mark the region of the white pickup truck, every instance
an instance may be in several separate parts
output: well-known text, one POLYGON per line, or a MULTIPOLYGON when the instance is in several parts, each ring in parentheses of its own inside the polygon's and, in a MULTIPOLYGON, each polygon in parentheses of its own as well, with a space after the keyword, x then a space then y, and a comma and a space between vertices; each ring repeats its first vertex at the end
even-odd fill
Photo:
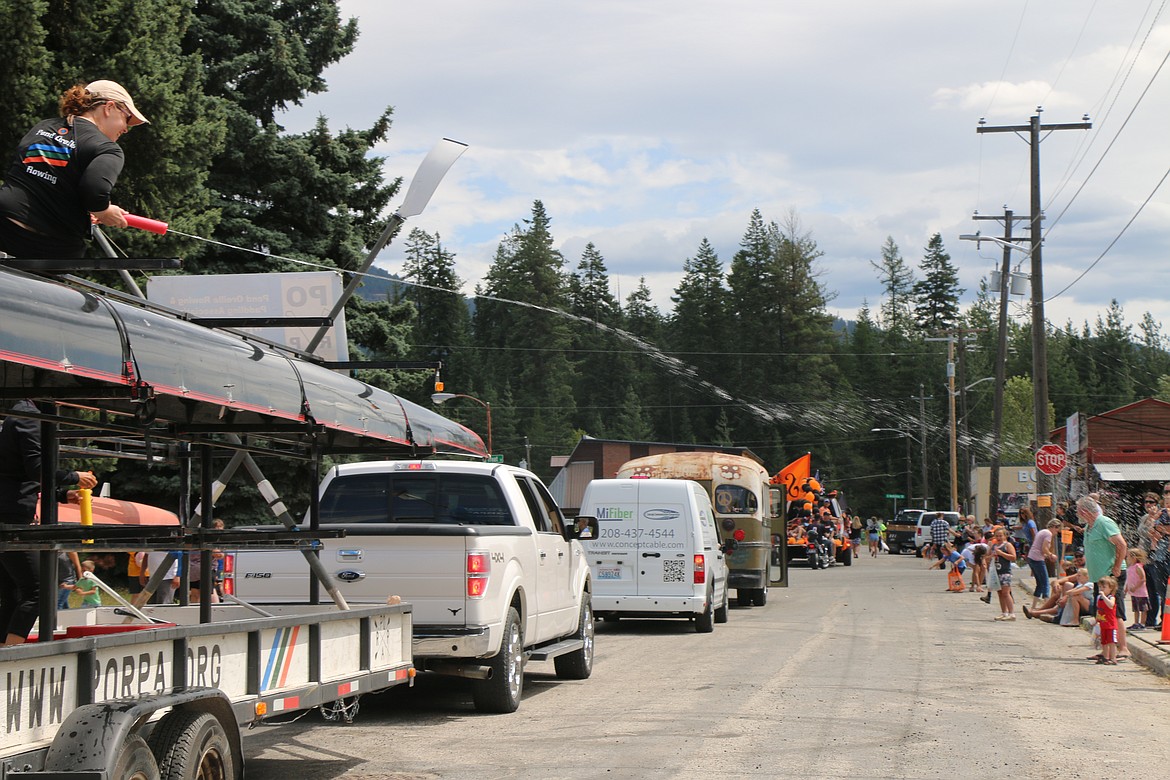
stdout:
MULTIPOLYGON (((543 483, 531 472, 504 464, 417 460, 356 463, 332 468, 320 486, 320 529, 344 529, 345 538, 327 542, 319 557, 349 603, 384 603, 393 595, 413 605, 413 660, 417 669, 471 678, 476 709, 489 712, 512 712, 520 705, 525 661, 553 659, 558 677, 584 680, 592 671, 594 633, 589 570, 575 525, 567 523, 543 483)), ((304 602, 310 590, 307 563, 299 553, 248 550, 237 553, 230 568, 238 597, 256 604, 304 602)), ((596 520, 587 524, 596 539, 596 520)))

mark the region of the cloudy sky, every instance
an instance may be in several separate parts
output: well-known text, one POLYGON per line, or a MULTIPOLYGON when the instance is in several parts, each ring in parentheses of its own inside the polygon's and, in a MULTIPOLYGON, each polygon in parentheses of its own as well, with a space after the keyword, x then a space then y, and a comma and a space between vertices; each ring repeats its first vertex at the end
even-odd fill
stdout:
MULTIPOLYGON (((501 238, 542 199, 569 268, 575 268, 587 241, 599 248, 622 300, 644 276, 660 309, 667 311, 685 260, 706 236, 727 266, 754 210, 779 223, 793 212, 824 253, 819 266, 835 312, 851 319, 865 300, 876 307, 882 291, 871 265, 888 236, 916 269, 930 235, 940 232, 971 300, 981 279, 999 262, 1001 249, 958 239, 978 229, 997 235, 995 223, 971 221, 972 214, 1029 213, 1029 144, 1012 133, 976 134, 976 126, 1026 125, 1040 105, 1044 123, 1075 123, 1088 113, 1093 129, 1054 131, 1041 142, 1042 188, 1048 231, 1043 253, 1048 318, 1055 323, 1092 321, 1117 297, 1132 325, 1147 311, 1170 324, 1170 184, 1158 187, 1170 168, 1170 66, 1170 19, 1165 0, 987 0, 982 3, 910 0, 435 0, 425 3, 341 0, 342 14, 359 19, 361 36, 354 53, 325 73, 331 89, 283 117, 287 128, 298 131, 323 113, 334 127, 368 127, 386 105, 395 107, 394 128, 377 153, 387 156, 387 175, 409 178, 437 138, 450 137, 470 144, 425 211, 406 225, 440 233, 469 287, 482 278, 501 238)), ((401 267, 402 238, 382 253, 378 264, 393 272, 401 267)))

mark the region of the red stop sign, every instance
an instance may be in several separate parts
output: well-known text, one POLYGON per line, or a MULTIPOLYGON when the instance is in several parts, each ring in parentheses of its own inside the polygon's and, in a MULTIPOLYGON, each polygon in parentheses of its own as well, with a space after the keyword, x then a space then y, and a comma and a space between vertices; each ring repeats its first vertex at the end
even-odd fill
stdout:
POLYGON ((1064 449, 1059 445, 1050 443, 1040 447, 1035 456, 1035 462, 1038 469, 1043 473, 1049 475, 1055 475, 1063 471, 1067 464, 1067 455, 1064 449))

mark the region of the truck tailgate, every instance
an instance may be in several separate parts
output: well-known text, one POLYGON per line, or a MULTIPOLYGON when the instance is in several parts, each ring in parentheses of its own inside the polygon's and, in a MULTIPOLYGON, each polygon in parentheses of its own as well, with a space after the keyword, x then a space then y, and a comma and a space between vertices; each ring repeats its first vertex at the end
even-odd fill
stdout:
POLYGON ((346 539, 334 541, 320 555, 326 569, 337 581, 340 590, 351 603, 385 603, 389 596, 396 595, 413 605, 415 623, 430 625, 463 625, 466 613, 466 537, 396 536, 389 539, 349 535, 346 539))
MULTIPOLYGON (((412 604, 415 624, 462 626, 466 617, 466 549, 475 538, 461 535, 406 535, 399 527, 393 535, 348 527, 346 538, 329 541, 320 552, 321 562, 350 604, 385 604, 388 597, 395 595, 412 604)), ((302 554, 294 551, 249 551, 236 554, 234 576, 237 594, 244 600, 259 603, 303 603, 308 598, 311 576, 302 554)), ((321 599, 329 599, 322 588, 321 599)))

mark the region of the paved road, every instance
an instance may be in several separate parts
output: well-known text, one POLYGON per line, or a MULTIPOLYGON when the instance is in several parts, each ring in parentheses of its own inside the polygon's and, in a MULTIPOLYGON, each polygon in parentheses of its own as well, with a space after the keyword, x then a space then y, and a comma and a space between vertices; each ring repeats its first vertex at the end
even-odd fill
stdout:
POLYGON ((910 556, 885 556, 823 571, 794 570, 788 590, 773 590, 765 608, 733 608, 730 622, 703 636, 680 621, 629 621, 599 625, 594 675, 585 682, 560 682, 551 674, 551 664, 531 664, 522 709, 511 716, 477 716, 461 681, 422 678, 414 688, 366 698, 357 721, 351 726, 324 724, 315 713, 296 724, 258 730, 246 738, 250 780, 433 778, 750 778, 809 777, 924 778, 1037 778, 1160 777, 1170 764, 1170 683, 1131 663, 1105 668, 1084 659, 1091 652, 1085 632, 1021 619, 1011 624, 991 620, 999 611, 968 594, 945 593, 945 576, 910 556))

